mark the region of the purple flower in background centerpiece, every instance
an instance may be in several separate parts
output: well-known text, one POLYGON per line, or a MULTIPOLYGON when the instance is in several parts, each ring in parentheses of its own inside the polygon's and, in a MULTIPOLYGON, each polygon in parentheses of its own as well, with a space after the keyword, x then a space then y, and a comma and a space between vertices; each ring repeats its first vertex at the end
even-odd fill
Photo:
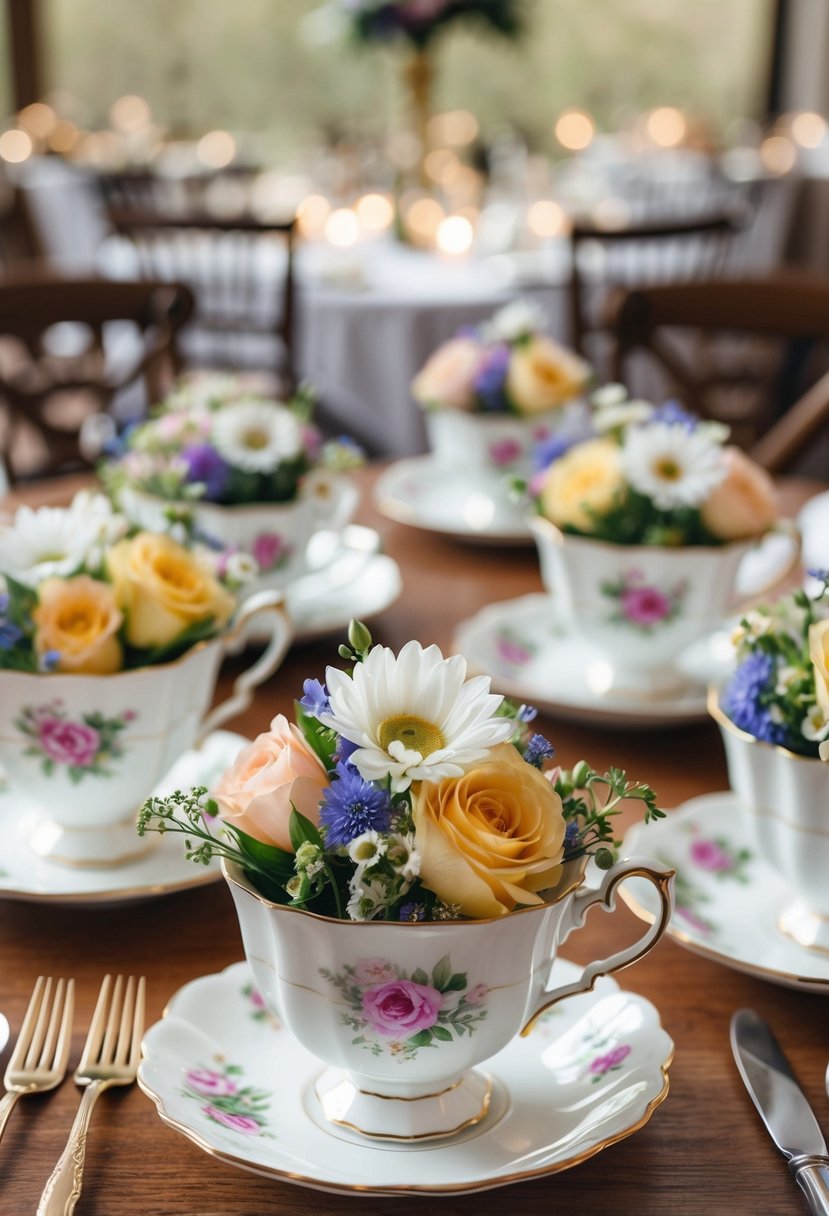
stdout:
POLYGON ((226 489, 229 477, 229 467, 214 448, 207 443, 187 445, 181 450, 179 457, 187 467, 186 480, 190 483, 202 483, 205 487, 205 499, 218 502, 226 489))
POLYGON ((511 354, 510 347, 505 344, 498 344, 485 354, 474 380, 474 390, 484 411, 503 412, 506 408, 506 404, 504 387, 511 354))

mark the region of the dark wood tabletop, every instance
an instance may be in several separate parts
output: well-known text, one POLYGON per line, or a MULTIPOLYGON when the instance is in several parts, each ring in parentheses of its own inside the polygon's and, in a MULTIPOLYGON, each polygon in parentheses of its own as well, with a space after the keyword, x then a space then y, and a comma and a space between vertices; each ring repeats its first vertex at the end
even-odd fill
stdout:
MULTIPOLYGON (((819 1118, 829 1134, 829 1105, 822 1081, 829 1053, 829 998, 788 989, 729 970, 665 938, 648 957, 620 976, 621 985, 652 1000, 676 1045, 668 1097, 641 1130, 573 1169, 505 1189, 429 1200, 430 1210, 441 1213, 609 1216, 765 1215, 806 1210, 782 1158, 773 1147, 737 1075, 728 1044, 729 1019, 737 1006, 753 1006, 771 1021, 819 1118)), ((0 1010, 10 1019, 13 1043, 37 975, 74 975, 78 987, 71 1069, 78 1061, 102 976, 106 971, 144 973, 148 982, 148 1023, 157 1020, 170 996, 192 978, 219 971, 244 956, 229 891, 220 883, 128 906, 89 909, 0 900, 0 1010)), ((152 1102, 134 1086, 105 1094, 98 1103, 89 1138, 84 1188, 77 1210, 87 1216, 195 1214, 206 1216, 275 1213, 285 1216, 351 1212, 413 1214, 426 1210, 423 1198, 340 1197, 262 1178, 215 1160, 159 1121, 152 1102)), ((487 603, 542 589, 534 550, 474 548, 387 521, 375 513, 368 493, 376 470, 364 471, 366 492, 357 520, 376 528, 404 573, 404 593, 372 626, 375 639, 396 649, 412 637, 450 653, 454 627, 487 603)), ((612 730, 539 717, 538 728, 551 738, 564 765, 586 756, 597 766, 617 764, 655 786, 662 806, 673 807, 693 796, 728 787, 719 731, 711 721, 669 730, 612 730)), ((71 1078, 52 1094, 22 1099, 13 1113, 0 1146, 0 1214, 14 1216, 35 1211, 42 1188, 63 1147, 80 1098, 71 1078)), ((275 712, 288 713, 305 677, 323 675, 326 663, 337 663, 338 637, 297 647, 258 695, 251 709, 228 726, 251 736, 266 727, 275 712)), ((641 926, 625 907, 610 916, 596 916, 567 942, 563 955, 578 962, 615 950, 638 935, 641 926)), ((72 483, 54 483, 25 492, 29 502, 66 501, 72 483)), ((782 488, 790 512, 821 486, 793 481, 782 488)), ((221 694, 234 670, 231 664, 222 677, 221 694)), ((0 1056, 0 1071, 8 1062, 9 1046, 0 1056)))

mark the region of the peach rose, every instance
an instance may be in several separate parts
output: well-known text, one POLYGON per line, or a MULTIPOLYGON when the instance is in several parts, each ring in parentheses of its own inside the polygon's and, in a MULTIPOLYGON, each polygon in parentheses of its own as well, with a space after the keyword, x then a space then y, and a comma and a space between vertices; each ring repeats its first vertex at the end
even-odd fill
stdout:
POLYGON ((809 629, 809 648, 815 679, 817 703, 825 713, 829 715, 829 618, 812 624, 809 629))
POLYGON ((194 555, 167 535, 142 532, 133 538, 121 541, 110 550, 107 559, 108 572, 114 586, 117 600, 126 617, 126 640, 135 647, 145 648, 171 645, 187 629, 200 622, 213 621, 218 632, 228 622, 235 608, 235 599, 210 572, 201 566, 194 555))
POLYGON ((123 660, 123 652, 117 633, 123 621, 113 587, 87 575, 80 575, 67 579, 51 578, 44 581, 38 589, 38 604, 31 613, 36 626, 34 645, 39 656, 51 651, 58 652, 60 657, 56 665, 57 671, 90 674, 108 674, 120 670, 123 660))
POLYGON ((537 892, 555 885, 560 876, 565 826, 560 798, 548 780, 534 767, 526 763, 511 744, 501 744, 491 749, 490 758, 460 777, 421 785, 413 801, 416 846, 421 855, 421 881, 447 903, 459 905, 464 916, 479 918, 502 916, 519 905, 541 904, 537 892))
POLYGON ((274 718, 269 731, 261 734, 241 751, 235 762, 222 776, 212 791, 223 819, 257 840, 293 852, 288 828, 292 807, 315 824, 319 821, 320 802, 329 782, 325 769, 298 729, 281 714, 274 718))
POLYGON ((724 541, 734 541, 761 535, 774 525, 779 513, 776 493, 771 476, 734 445, 723 450, 727 473, 702 505, 701 516, 703 524, 714 536, 724 541))
POLYGON ((507 373, 506 388, 510 399, 521 414, 532 415, 559 407, 575 397, 583 390, 590 377, 591 369, 583 359, 544 336, 537 336, 513 349, 507 373))
POLYGON ((469 410, 474 406, 474 381, 482 360, 482 350, 473 338, 458 337, 447 342, 438 348, 412 382, 411 389, 414 397, 423 406, 437 406, 469 410))
POLYGON ((617 497, 624 492, 626 484, 622 473, 618 446, 609 439, 594 439, 576 445, 551 465, 542 482, 539 495, 541 513, 559 527, 570 525, 588 533, 594 529, 593 513, 601 515, 609 511, 617 497))

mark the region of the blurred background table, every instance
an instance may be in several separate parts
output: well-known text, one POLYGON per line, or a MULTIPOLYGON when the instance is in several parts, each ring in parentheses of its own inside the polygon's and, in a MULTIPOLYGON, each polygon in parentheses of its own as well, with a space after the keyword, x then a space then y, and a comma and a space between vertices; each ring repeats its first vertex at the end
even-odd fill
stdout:
MULTIPOLYGON (((619 977, 622 985, 652 1000, 676 1046, 669 1097, 643 1129, 574 1169, 505 1190, 431 1201, 435 1211, 484 1214, 507 1211, 535 1216, 555 1210, 593 1214, 688 1216, 704 1211, 742 1216, 799 1210, 800 1198, 751 1105, 731 1059, 727 1038, 730 1015, 738 1006, 755 1006, 772 1022, 820 1119, 827 1120, 823 1078, 828 1050, 826 997, 775 986, 721 967, 665 939, 650 956, 619 977)), ((147 974, 149 1023, 159 1018, 170 995, 191 979, 220 970, 243 957, 239 930, 228 892, 219 881, 205 888, 130 906, 90 909, 0 901, 0 972, 4 1012, 15 1036, 37 974, 75 975, 78 991, 71 1066, 77 1061, 102 975, 108 970, 147 974)), ((145 1212, 158 1216, 200 1212, 215 1216, 274 1211, 290 1216, 354 1212, 354 1200, 263 1179, 215 1161, 160 1122, 149 1099, 134 1087, 106 1095, 91 1129, 81 1210, 92 1216, 145 1212)), ((375 639, 396 649, 412 637, 450 651, 455 626, 487 603, 541 589, 534 552, 471 549, 384 520, 367 498, 378 469, 361 474, 366 494, 358 519, 377 529, 404 572, 405 592, 373 627, 375 639)), ((568 765, 585 755, 597 766, 618 764, 653 784, 664 807, 728 786, 721 744, 713 722, 669 731, 612 731, 539 718, 538 727, 554 741, 560 761, 568 765)), ((69 1080, 56 1093, 19 1104, 0 1147, 0 1213, 9 1216, 32 1210, 63 1145, 80 1096, 69 1080)), ((337 638, 297 648, 259 694, 252 708, 229 725, 248 735, 256 734, 279 712, 289 714, 304 677, 322 676, 326 663, 336 663, 337 638)), ((596 917, 564 947, 563 956, 579 961, 617 949, 637 931, 632 914, 621 906, 612 917, 596 917)), ((421 1214, 424 1204, 416 1198, 359 1196, 360 1212, 421 1214)), ((67 501, 72 480, 34 486, 1 503, 67 501)), ((784 507, 791 513, 821 486, 800 480, 783 483, 784 507)), ((222 695, 234 670, 230 663, 217 694, 222 695)))

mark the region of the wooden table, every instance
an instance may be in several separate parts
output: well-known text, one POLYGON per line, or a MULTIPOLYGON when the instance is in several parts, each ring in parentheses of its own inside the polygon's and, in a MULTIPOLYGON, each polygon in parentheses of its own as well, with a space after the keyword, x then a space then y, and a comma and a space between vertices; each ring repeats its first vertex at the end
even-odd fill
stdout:
MULTIPOLYGON (((757 1216, 805 1210, 783 1162, 762 1127, 735 1070, 728 1044, 728 1019, 738 1006, 753 1005, 772 1021, 827 1132, 829 1116, 822 1080, 829 1051, 829 1004, 824 996, 792 991, 737 973, 688 952, 668 938, 648 957, 621 977, 622 984, 653 1001, 676 1045, 669 1097, 643 1129, 574 1169, 504 1190, 430 1201, 434 1213, 545 1215, 550 1212, 623 1216, 712 1214, 757 1216)), ((187 980, 222 969, 243 956, 239 930, 228 892, 222 883, 140 904, 98 910, 0 901, 0 1006, 16 1035, 36 975, 74 975, 78 985, 72 1067, 78 1059, 103 973, 121 970, 147 974, 149 1022, 159 1019, 167 999, 187 980)), ((103 1096, 93 1119, 80 1212, 95 1215, 138 1213, 216 1216, 277 1212, 284 1216, 348 1212, 415 1214, 427 1209, 422 1199, 335 1196, 267 1180, 217 1162, 160 1122, 150 1101, 135 1087, 103 1096)), ((374 638, 397 649, 410 637, 449 650, 455 625, 487 603, 541 589, 533 551, 472 549, 383 520, 365 500, 358 519, 380 530, 387 550, 403 566, 405 592, 374 626, 374 638)), ((538 718, 565 765, 585 755, 596 765, 618 764, 655 786, 663 806, 673 807, 691 796, 728 787, 722 747, 712 722, 666 731, 615 732, 538 718)), ((52 1095, 23 1100, 13 1114, 0 1148, 0 1213, 4 1216, 33 1212, 45 1181, 64 1144, 79 1098, 69 1080, 52 1095)), ((305 676, 322 676, 326 662, 336 663, 337 638, 297 648, 250 709, 229 727, 254 735, 279 711, 288 713, 305 676)), ((563 951, 577 962, 617 948, 634 936, 638 923, 624 907, 612 917, 596 915, 563 951)), ((28 501, 63 501, 68 491, 63 483, 27 492, 28 501)), ((790 511, 820 487, 800 482, 784 487, 790 511)), ((368 487, 376 473, 363 474, 368 487)))

